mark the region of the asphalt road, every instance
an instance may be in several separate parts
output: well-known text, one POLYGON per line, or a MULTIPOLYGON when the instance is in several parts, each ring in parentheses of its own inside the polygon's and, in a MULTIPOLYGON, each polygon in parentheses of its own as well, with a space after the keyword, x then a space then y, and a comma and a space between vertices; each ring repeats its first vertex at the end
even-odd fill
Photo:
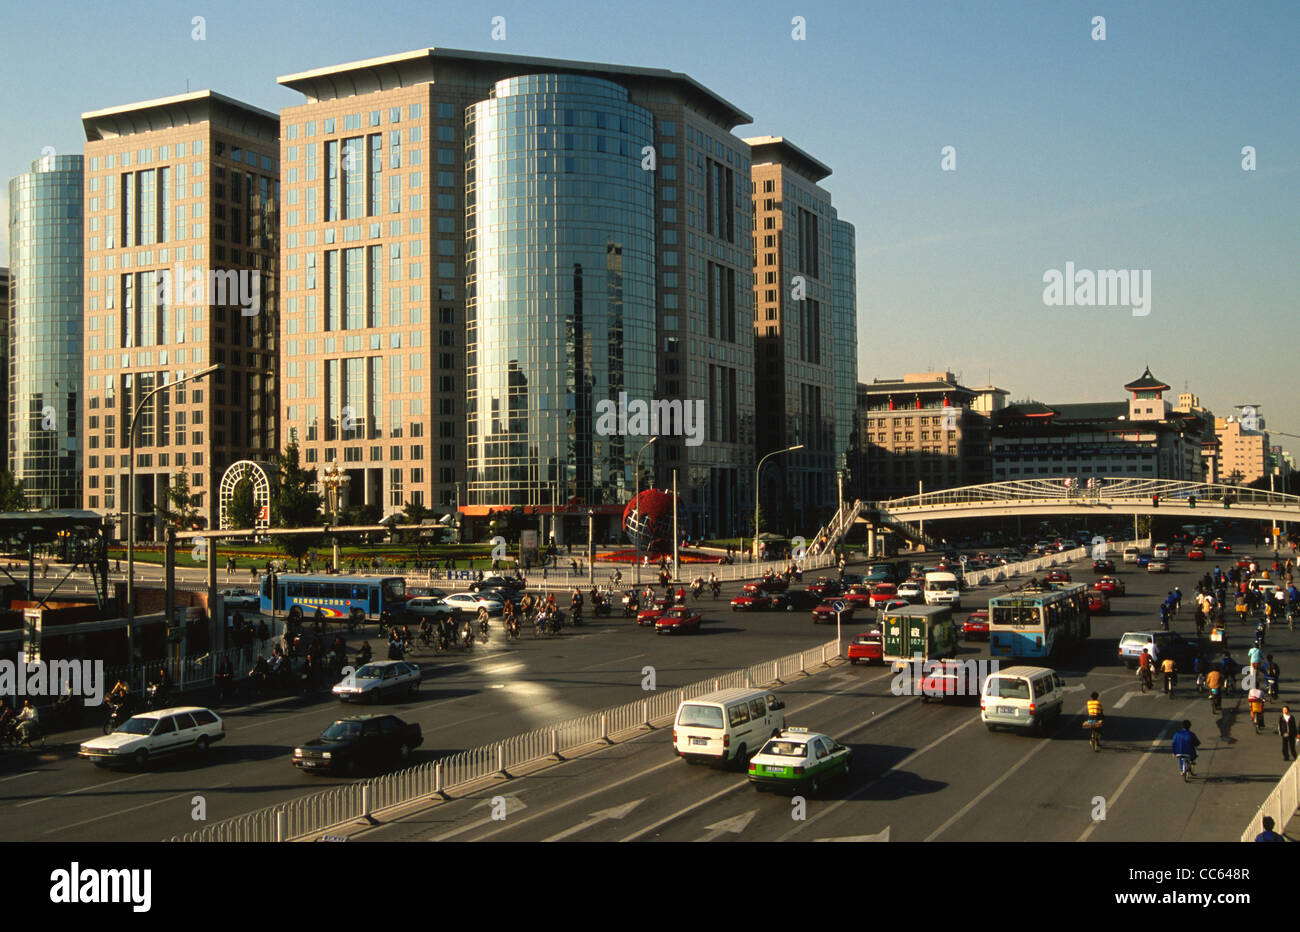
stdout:
MULTIPOLYGON (((757 793, 741 775, 687 764, 673 757, 668 729, 425 810, 352 837, 359 841, 471 840, 688 841, 942 840, 947 841, 1234 841, 1284 768, 1275 735, 1255 735, 1243 700, 1229 700, 1217 718, 1185 677, 1172 701, 1156 693, 1140 693, 1133 677, 1115 658, 1117 638, 1125 631, 1151 629, 1159 599, 1175 584, 1188 596, 1206 566, 1177 559, 1168 577, 1120 567, 1130 594, 1113 601, 1113 615, 1094 618, 1092 640, 1077 656, 1054 663, 1070 689, 1066 713, 1047 739, 985 730, 973 705, 927 703, 890 694, 890 674, 880 668, 844 666, 786 687, 787 721, 831 734, 855 752, 851 774, 800 809, 790 797, 757 793), (1203 743, 1196 779, 1183 784, 1167 744, 1177 722, 1188 717, 1203 743), (1101 692, 1107 708, 1107 729, 1101 752, 1091 753, 1081 726, 1083 700, 1092 689, 1101 692)), ((1286 682, 1300 639, 1284 629, 1269 639, 1284 676, 1283 701, 1297 698, 1286 682)), ((1229 632, 1239 661, 1244 659, 1245 630, 1229 632)), ((1173 629, 1193 633, 1186 608, 1173 629)), ((1075 580, 1092 579, 1091 567, 1077 566, 1075 580)))
MULTIPOLYGON (((558 637, 537 639, 527 629, 519 641, 506 644, 497 619, 490 642, 467 655, 457 651, 440 657, 424 651, 409 656, 424 669, 424 686, 415 701, 386 703, 377 708, 421 724, 425 742, 412 758, 417 764, 593 711, 642 698, 646 666, 653 667, 658 689, 672 688, 816 645, 834 637, 834 626, 814 625, 807 612, 732 613, 726 602, 740 587, 731 583, 716 603, 707 597, 694 603, 706 618, 699 635, 659 636, 619 615, 577 628, 566 628, 558 637)), ((217 821, 334 785, 344 778, 302 774, 289 763, 293 745, 316 736, 338 716, 377 709, 345 706, 324 695, 314 702, 303 698, 275 700, 236 709, 216 708, 225 720, 227 738, 213 746, 205 762, 182 756, 152 764, 144 771, 101 770, 75 757, 77 743, 100 733, 98 729, 55 735, 44 751, 9 751, 0 756, 0 840, 157 840, 194 829, 193 796, 205 797, 208 821, 217 821)), ((97 720, 98 710, 87 710, 87 720, 97 720)))

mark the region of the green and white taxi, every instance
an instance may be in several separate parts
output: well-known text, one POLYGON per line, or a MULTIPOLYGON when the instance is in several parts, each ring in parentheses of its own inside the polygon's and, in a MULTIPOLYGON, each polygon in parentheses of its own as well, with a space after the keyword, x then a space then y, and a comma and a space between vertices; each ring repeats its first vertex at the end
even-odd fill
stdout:
POLYGON ((750 760, 748 771, 749 782, 759 791, 778 787, 814 794, 831 779, 847 774, 851 764, 851 750, 824 734, 814 733, 803 727, 791 727, 785 729, 766 743, 759 753, 750 760))

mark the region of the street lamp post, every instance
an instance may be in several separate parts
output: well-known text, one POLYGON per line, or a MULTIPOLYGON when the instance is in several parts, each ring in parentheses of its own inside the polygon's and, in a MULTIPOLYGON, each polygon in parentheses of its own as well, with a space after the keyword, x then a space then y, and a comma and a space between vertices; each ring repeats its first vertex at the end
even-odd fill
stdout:
MULTIPOLYGON (((657 436, 653 436, 639 449, 636 459, 636 493, 633 501, 638 502, 640 490, 640 462, 642 453, 657 440, 657 436)), ((635 540, 636 552, 636 558, 634 564, 634 584, 639 588, 640 580, 639 572, 640 564, 640 539, 639 534, 635 540)), ((640 514, 638 503, 636 513, 639 518, 640 514)))
POLYGON ((589 508, 587 512, 589 528, 588 553, 589 584, 594 584, 594 510, 589 508))
MULTIPOLYGON (((337 527, 338 523, 338 510, 340 489, 346 478, 344 472, 334 461, 326 465, 323 474, 322 482, 325 486, 331 517, 331 525, 337 527)), ((338 573, 340 556, 338 537, 336 533, 331 535, 332 543, 332 559, 333 569, 338 573)))
POLYGON ((754 563, 758 563, 759 547, 759 481, 762 465, 773 456, 803 449, 803 443, 783 449, 771 452, 760 459, 755 472, 755 498, 754 521, 754 545, 753 549, 754 563))
MULTIPOLYGON (((133 679, 134 665, 134 638, 133 634, 134 612, 134 545, 136 512, 135 499, 135 470, 136 464, 135 441, 135 430, 140 413, 154 396, 165 389, 204 377, 223 368, 220 364, 216 364, 175 381, 161 385, 144 395, 133 411, 128 429, 129 448, 128 489, 127 495, 129 506, 127 521, 128 526, 127 555, 127 603, 128 669, 128 683, 133 679)), ((167 618, 167 624, 172 625, 173 619, 167 618)))

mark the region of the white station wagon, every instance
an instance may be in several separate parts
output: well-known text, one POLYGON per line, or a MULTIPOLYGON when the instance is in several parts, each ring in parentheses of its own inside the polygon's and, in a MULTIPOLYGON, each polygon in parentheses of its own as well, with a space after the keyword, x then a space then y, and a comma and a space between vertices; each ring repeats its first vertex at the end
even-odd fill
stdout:
POLYGON ((144 767, 153 758, 188 750, 203 754, 212 743, 225 737, 224 723, 217 714, 203 707, 176 707, 134 715, 110 734, 82 743, 77 755, 100 766, 124 762, 144 767))

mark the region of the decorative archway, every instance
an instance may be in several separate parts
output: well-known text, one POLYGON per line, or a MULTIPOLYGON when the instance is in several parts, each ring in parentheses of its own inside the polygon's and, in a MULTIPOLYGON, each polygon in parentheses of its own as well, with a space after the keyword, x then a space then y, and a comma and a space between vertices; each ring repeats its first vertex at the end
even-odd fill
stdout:
POLYGON ((253 530, 264 530, 270 528, 270 484, 268 472, 268 465, 250 460, 241 460, 232 464, 223 475, 219 487, 219 525, 221 530, 229 530, 228 513, 234 490, 238 484, 246 479, 252 483, 254 502, 257 507, 253 530))

